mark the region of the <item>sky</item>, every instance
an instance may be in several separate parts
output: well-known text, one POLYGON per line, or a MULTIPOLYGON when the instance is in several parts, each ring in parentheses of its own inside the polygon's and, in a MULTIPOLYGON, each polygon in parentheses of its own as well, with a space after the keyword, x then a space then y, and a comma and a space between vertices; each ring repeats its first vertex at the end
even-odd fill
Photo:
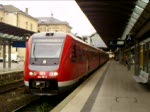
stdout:
POLYGON ((25 12, 25 8, 28 8, 28 14, 34 17, 50 17, 51 15, 51 13, 53 13, 53 17, 59 20, 68 22, 71 27, 72 27, 72 31, 73 33, 77 33, 79 36, 90 35, 96 32, 95 30, 87 18, 77 4, 74 0, 37 0, 39 1, 33 0, 13 0, 0 0, 0 4, 5 5, 12 5, 25 12))
MULTIPOLYGON (((35 18, 38 17, 51 17, 52 12, 53 13, 53 17, 59 20, 68 22, 69 24, 72 28, 72 33, 76 34, 79 36, 89 36, 95 33, 96 32, 94 28, 88 19, 82 11, 78 5, 74 0, 0 0, 0 4, 5 5, 12 5, 21 10, 24 12, 25 12, 25 9, 28 8, 28 14, 35 18)), ((97 45, 100 47, 106 47, 106 46, 100 36, 97 40, 99 44, 97 45)))

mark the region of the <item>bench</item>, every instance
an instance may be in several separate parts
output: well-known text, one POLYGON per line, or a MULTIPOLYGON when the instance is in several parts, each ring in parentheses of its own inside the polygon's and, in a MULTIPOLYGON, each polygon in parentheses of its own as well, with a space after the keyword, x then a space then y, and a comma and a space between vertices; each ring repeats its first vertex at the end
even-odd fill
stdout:
POLYGON ((149 75, 149 74, 141 70, 139 75, 137 76, 133 76, 133 77, 136 82, 147 83, 148 83, 149 75))

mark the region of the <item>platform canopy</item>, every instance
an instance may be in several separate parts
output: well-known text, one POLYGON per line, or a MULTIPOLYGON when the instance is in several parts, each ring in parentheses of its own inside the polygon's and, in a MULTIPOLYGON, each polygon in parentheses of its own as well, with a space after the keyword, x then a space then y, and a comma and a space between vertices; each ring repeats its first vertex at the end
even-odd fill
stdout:
MULTIPOLYGON (((120 39, 125 39, 127 34, 131 33, 134 34, 140 33, 138 32, 149 22, 150 18, 150 11, 149 9, 150 5, 149 0, 76 0, 77 3, 81 9, 85 14, 97 32, 101 37, 107 46, 109 46, 109 42, 113 40, 120 39)), ((140 38, 143 35, 148 31, 149 31, 150 27, 149 28, 147 27, 148 28, 144 31, 138 36, 136 36, 140 38)))
POLYGON ((25 41, 27 36, 29 36, 33 34, 34 32, 35 34, 35 32, 27 30, 14 26, 1 22, 0 23, 0 40, 6 40, 17 41, 15 40, 21 41, 25 41))

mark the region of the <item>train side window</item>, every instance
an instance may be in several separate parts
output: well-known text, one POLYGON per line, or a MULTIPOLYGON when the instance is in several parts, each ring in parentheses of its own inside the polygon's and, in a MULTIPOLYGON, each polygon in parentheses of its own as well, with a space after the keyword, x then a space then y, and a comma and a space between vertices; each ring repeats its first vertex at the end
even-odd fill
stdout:
POLYGON ((74 45, 72 51, 72 61, 75 62, 76 62, 77 57, 76 50, 76 45, 74 45))
POLYGON ((84 62, 85 60, 84 50, 81 46, 81 62, 84 62))
POLYGON ((80 45, 77 50, 78 54, 77 52, 78 61, 81 62, 82 62, 83 58, 82 53, 82 49, 80 45))

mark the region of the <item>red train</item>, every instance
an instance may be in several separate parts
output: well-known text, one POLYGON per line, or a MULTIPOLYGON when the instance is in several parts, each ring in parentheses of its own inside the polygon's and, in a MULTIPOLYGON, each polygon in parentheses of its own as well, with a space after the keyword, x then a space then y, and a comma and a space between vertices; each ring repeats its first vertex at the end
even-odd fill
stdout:
POLYGON ((108 54, 101 50, 89 45, 81 40, 72 35, 64 33, 54 32, 56 33, 52 33, 46 32, 48 33, 37 33, 32 35, 27 44, 26 51, 25 71, 24 76, 25 76, 24 81, 26 88, 27 91, 29 91, 34 94, 39 95, 53 95, 68 89, 68 88, 73 86, 75 84, 82 78, 89 73, 103 64, 108 60, 108 54))

